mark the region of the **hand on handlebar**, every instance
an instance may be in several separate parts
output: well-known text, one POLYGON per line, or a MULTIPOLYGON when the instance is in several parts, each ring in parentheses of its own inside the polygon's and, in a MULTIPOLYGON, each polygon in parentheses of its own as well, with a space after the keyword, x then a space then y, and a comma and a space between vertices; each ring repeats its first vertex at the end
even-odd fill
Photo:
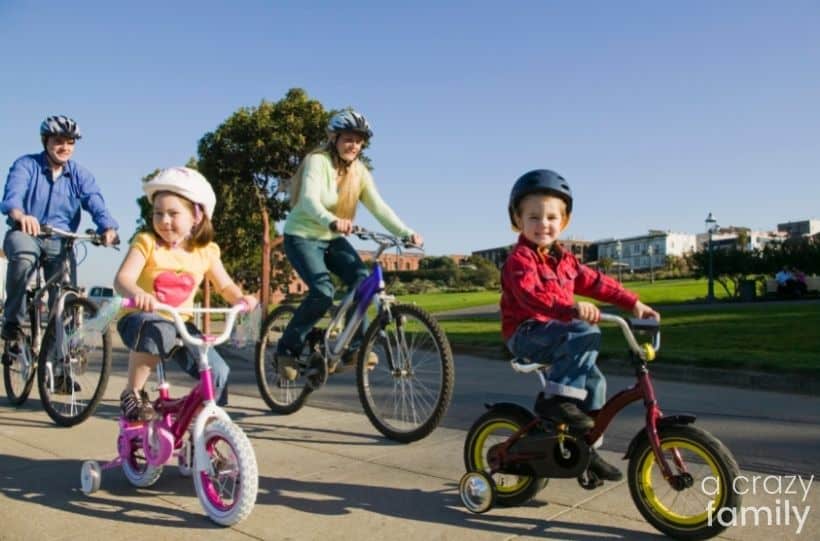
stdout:
POLYGON ((247 307, 246 312, 249 312, 255 309, 258 304, 257 298, 253 295, 244 295, 240 298, 239 303, 244 303, 247 307))
POLYGON ((154 296, 146 292, 141 292, 132 296, 129 304, 133 307, 146 312, 152 312, 156 310, 156 306, 159 302, 154 296))
POLYGON ((638 300, 632 310, 633 315, 637 318, 644 319, 654 319, 660 321, 661 317, 659 313, 647 305, 639 301, 638 300))
POLYGON ((32 236, 36 236, 40 234, 41 230, 39 221, 33 216, 20 213, 18 217, 12 217, 16 220, 20 230, 25 233, 32 236))
POLYGON ((598 307, 590 302, 582 301, 577 301, 574 306, 578 318, 589 323, 594 324, 598 323, 600 320, 600 311, 598 307))
POLYGON ((115 246, 119 244, 120 240, 117 233, 115 229, 107 229, 102 235, 102 242, 103 246, 115 246))
POLYGON ((330 224, 330 229, 343 235, 348 235, 353 232, 354 228, 353 222, 350 220, 340 218, 330 224))
POLYGON ((413 233, 413 234, 403 239, 406 245, 419 247, 423 247, 424 243, 423 235, 417 233, 413 233))

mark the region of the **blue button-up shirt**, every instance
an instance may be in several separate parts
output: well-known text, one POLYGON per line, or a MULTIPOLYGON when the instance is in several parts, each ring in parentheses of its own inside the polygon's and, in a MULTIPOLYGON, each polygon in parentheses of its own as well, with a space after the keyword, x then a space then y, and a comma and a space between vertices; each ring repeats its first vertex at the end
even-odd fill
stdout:
MULTIPOLYGON (((4 215, 16 208, 36 218, 40 223, 66 230, 77 232, 81 218, 81 209, 85 209, 91 216, 97 228, 97 232, 101 233, 108 229, 118 229, 118 224, 109 212, 93 175, 71 159, 65 163, 61 175, 56 179, 52 179, 52 174, 45 151, 39 154, 23 155, 12 164, 6 182, 1 210, 4 215)), ((11 228, 14 224, 10 217, 7 222, 11 228)))

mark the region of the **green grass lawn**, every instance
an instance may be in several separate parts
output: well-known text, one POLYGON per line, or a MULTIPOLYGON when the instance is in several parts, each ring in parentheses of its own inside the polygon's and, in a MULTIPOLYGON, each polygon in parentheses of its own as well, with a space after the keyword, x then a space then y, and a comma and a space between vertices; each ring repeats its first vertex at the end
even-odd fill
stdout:
MULTIPOLYGON (((626 284, 651 305, 662 305, 662 347, 658 362, 700 365, 723 368, 738 367, 774 371, 820 373, 820 305, 812 302, 738 304, 728 303, 713 306, 691 305, 691 301, 705 296, 706 284, 704 280, 670 280, 672 281, 636 282, 626 284)), ((503 350, 499 320, 466 318, 455 320, 442 320, 441 324, 452 343, 495 348, 500 354, 503 350)), ((401 297, 401 302, 414 302, 434 313, 472 306, 497 304, 499 295, 495 292, 456 294, 432 294, 401 297)), ((626 345, 617 328, 604 324, 602 356, 625 357, 626 345)), ((716 289, 719 298, 722 290, 716 289)))

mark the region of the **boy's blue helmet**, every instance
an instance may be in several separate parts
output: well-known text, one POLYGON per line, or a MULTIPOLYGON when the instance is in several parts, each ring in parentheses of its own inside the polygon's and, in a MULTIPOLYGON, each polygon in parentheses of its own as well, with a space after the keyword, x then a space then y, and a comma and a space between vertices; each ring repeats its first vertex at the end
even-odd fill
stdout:
POLYGON ((537 193, 552 195, 561 198, 566 204, 567 217, 572 213, 573 199, 571 189, 566 180, 554 171, 543 169, 538 169, 527 172, 517 179, 511 191, 509 201, 508 210, 512 226, 516 228, 515 215, 518 205, 525 196, 537 193))

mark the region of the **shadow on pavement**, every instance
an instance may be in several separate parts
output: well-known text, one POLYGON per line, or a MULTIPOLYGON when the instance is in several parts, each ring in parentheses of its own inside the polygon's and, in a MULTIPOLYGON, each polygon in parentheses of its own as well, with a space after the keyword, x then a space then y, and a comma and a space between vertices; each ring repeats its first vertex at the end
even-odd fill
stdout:
MULTIPOLYGON (((281 478, 261 477, 257 505, 276 505, 316 515, 335 516, 346 515, 358 510, 424 523, 436 522, 442 524, 490 531, 512 536, 537 536, 549 534, 555 538, 583 541, 603 538, 637 540, 658 540, 664 536, 596 524, 581 526, 575 523, 544 519, 504 516, 505 508, 499 507, 483 515, 474 515, 464 509, 456 492, 457 488, 454 483, 447 489, 430 492, 417 489, 406 489, 334 482, 308 481, 281 478)), ((549 504, 534 502, 524 507, 549 507, 549 504)))

